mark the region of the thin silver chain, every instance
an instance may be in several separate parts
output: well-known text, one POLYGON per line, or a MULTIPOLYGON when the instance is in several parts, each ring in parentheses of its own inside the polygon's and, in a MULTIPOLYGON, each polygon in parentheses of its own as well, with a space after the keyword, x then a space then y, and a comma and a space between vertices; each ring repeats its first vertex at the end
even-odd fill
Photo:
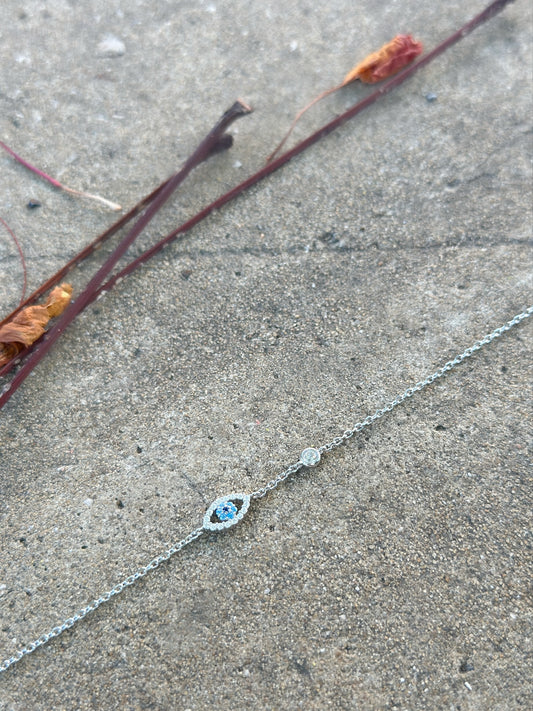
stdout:
POLYGON ((109 590, 101 595, 86 606, 78 610, 73 616, 66 619, 59 625, 54 627, 18 651, 12 656, 0 664, 0 672, 4 671, 24 657, 47 643, 52 639, 58 636, 115 596, 119 594, 126 588, 130 586, 156 568, 205 532, 203 528, 198 528, 191 532, 187 536, 153 559, 147 565, 142 567, 109 590))
MULTIPOLYGON (((150 561, 147 565, 143 566, 74 614, 18 651, 12 656, 0 663, 0 673, 5 671, 24 657, 72 627, 91 613, 169 559, 206 532, 205 523, 204 526, 191 531, 187 536, 150 561)), ((357 433, 369 426, 412 396, 437 380, 485 346, 533 314, 533 305, 509 321, 469 347, 462 353, 446 363, 434 373, 407 389, 400 395, 335 438, 330 442, 320 446, 315 451, 320 455, 330 452, 343 444, 357 433)), ((248 495, 249 499, 260 499, 293 474, 307 466, 301 460, 292 464, 262 487, 248 495)))
MULTIPOLYGON (((358 422, 328 443, 318 447, 318 452, 322 454, 330 452, 343 444, 361 430, 369 426, 402 403, 424 388, 442 377, 448 372, 468 358, 483 347, 499 337, 525 319, 531 316, 533 312, 533 305, 519 314, 512 319, 469 347, 462 353, 446 363, 434 373, 405 390, 402 394, 359 422, 358 422)), ((291 465, 284 471, 271 480, 261 488, 251 494, 251 498, 261 498, 290 476, 303 467, 303 463, 299 462, 291 465)))

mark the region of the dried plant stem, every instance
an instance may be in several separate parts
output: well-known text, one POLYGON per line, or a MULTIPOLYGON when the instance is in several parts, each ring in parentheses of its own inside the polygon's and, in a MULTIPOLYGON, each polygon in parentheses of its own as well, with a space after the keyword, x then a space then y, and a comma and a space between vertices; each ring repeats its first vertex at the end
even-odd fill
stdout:
POLYGON ((81 197, 99 202, 114 211, 118 211, 122 210, 122 206, 98 195, 83 191, 80 191, 61 184, 61 189, 66 192, 76 196, 81 197))
MULTIPOLYGON (((148 195, 139 201, 127 214, 123 216, 83 249, 29 296, 26 300, 21 302, 17 308, 0 321, 0 327, 13 320, 16 315, 24 308, 35 303, 47 292, 62 281, 69 271, 78 265, 100 247, 99 246, 127 224, 152 202, 167 184, 172 177, 164 181, 148 195)), ((33 349, 39 345, 42 339, 39 339, 32 344, 18 353, 15 357, 2 367, 0 367, 0 377, 4 377, 30 353, 33 349)), ((223 134, 214 144, 210 152, 204 160, 208 159, 213 155, 231 147, 233 140, 229 134, 223 134)), ((125 276, 124 272, 129 270, 123 270, 106 284, 115 284, 121 276, 125 276)), ((104 289, 101 288, 94 294, 93 301, 104 289)), ((106 290, 111 287, 105 286, 106 290)))
POLYGON ((62 280, 68 272, 97 250, 100 245, 115 234, 127 224, 143 210, 155 197, 160 192, 162 188, 168 181, 164 181, 158 188, 144 198, 127 213, 85 247, 70 260, 57 272, 45 282, 42 284, 15 309, 0 321, 0 327, 9 321, 24 307, 32 304, 36 302, 48 291, 62 280))
POLYGON ((481 13, 445 40, 420 60, 405 69, 368 96, 297 144, 292 148, 213 201, 192 217, 144 252, 99 288, 94 294, 94 298, 104 291, 108 291, 119 281, 160 251, 179 236, 187 232, 204 219, 212 212, 219 209, 274 172, 311 146, 357 115, 408 79, 416 72, 492 17, 501 11, 514 0, 496 0, 481 13))
POLYGON ((223 115, 194 152, 185 162, 182 168, 164 184, 150 204, 110 256, 91 279, 81 294, 69 306, 43 338, 38 348, 30 354, 10 383, 5 387, 0 396, 0 408, 4 405, 50 349, 54 343, 73 320, 94 298, 95 292, 130 246, 180 184, 194 168, 219 149, 229 147, 231 140, 225 134, 226 129, 238 118, 250 113, 251 109, 241 101, 237 101, 223 115))
POLYGON ((297 113, 285 135, 273 151, 267 156, 266 161, 268 163, 272 161, 276 155, 280 152, 292 133, 296 125, 300 119, 307 111, 324 98, 344 87, 345 83, 344 82, 340 84, 324 91, 317 96, 312 100, 297 113))
MULTIPOLYGON (((366 83, 375 83, 392 76, 421 53, 423 48, 421 43, 413 39, 411 35, 398 35, 392 40, 358 64, 347 74, 341 83, 322 92, 299 111, 282 140, 266 158, 267 163, 273 160, 283 147, 290 136, 296 124, 305 112, 321 100, 331 94, 359 79, 366 83)), ((429 61, 470 32, 476 27, 502 10, 504 6, 514 0, 497 0, 442 44, 437 47, 429 61)), ((424 62, 419 61, 416 68, 423 66, 424 62)), ((402 72, 403 80, 409 75, 402 72)))
POLYGON ((23 251, 21 246, 15 234, 4 220, 0 216, 0 222, 5 228, 8 232, 12 238, 19 253, 21 261, 23 273, 23 285, 22 290, 21 297, 18 308, 19 309, 24 302, 25 294, 27 286, 27 270, 26 263, 23 251))
MULTIPOLYGON (((402 84, 406 80, 477 28, 500 12, 514 0, 496 0, 483 11, 451 35, 420 60, 410 65, 371 94, 300 142, 294 147, 212 202, 132 262, 123 270, 109 279, 106 283, 97 285, 91 294, 86 293, 84 306, 91 302, 102 292, 109 289, 122 277, 128 274, 179 236, 193 227, 215 210, 220 208, 275 171, 321 139, 376 102, 383 96, 402 84)), ((6 403, 28 374, 51 347, 48 340, 43 343, 47 350, 43 351, 41 346, 38 351, 33 353, 0 396, 0 409, 6 403)), ((60 322, 54 328, 59 327, 54 342, 63 330, 60 322)), ((67 316, 70 309, 62 316, 67 316)), ((52 335, 53 328, 47 335, 52 335)))
MULTIPOLYGON (((454 33, 421 59, 408 67, 349 109, 319 129, 285 153, 221 196, 141 255, 121 272, 113 277, 113 283, 130 273, 135 267, 147 260, 180 234, 190 229, 216 209, 221 207, 281 167, 297 155, 373 104, 384 95, 400 85, 413 74, 502 10, 514 0, 497 0, 469 22, 454 33)), ((35 302, 52 287, 61 281, 70 270, 93 252, 104 241, 114 234, 132 219, 154 199, 169 181, 165 181, 133 208, 74 257, 61 269, 29 296, 22 306, 35 302)), ((0 326, 12 318, 20 308, 20 306, 0 322, 0 326)), ((221 141, 219 145, 215 145, 211 154, 227 147, 221 141)), ((111 280, 100 288, 99 292, 111 289, 111 280)), ((331 93, 345 84, 345 81, 339 86, 327 91, 331 93)))
MULTIPOLYGON (((55 285, 62 281, 69 271, 80 264, 88 257, 98 249, 100 245, 115 234, 133 219, 155 199, 171 178, 163 182, 148 195, 143 198, 123 216, 87 245, 50 278, 42 284, 10 313, 0 321, 0 327, 12 319, 23 308, 36 302, 55 285)), ((207 158, 230 147, 232 143, 232 137, 226 134, 217 141, 207 158)), ((8 371, 0 369, 0 377, 8 371)))
POLYGON ((120 205, 100 196, 86 192, 73 189, 64 185, 43 171, 37 168, 21 157, 8 146, 4 142, 0 141, 0 147, 8 153, 19 163, 55 187, 74 195, 94 200, 99 202, 109 208, 115 211, 119 211, 123 208, 120 205))

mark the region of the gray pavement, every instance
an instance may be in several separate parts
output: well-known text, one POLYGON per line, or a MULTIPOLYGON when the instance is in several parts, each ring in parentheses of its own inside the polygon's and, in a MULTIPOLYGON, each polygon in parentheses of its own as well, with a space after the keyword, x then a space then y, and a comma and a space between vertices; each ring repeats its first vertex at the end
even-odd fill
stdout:
MULTIPOLYGON (((325 443, 523 309, 531 302, 531 222, 532 10, 519 0, 383 100, 203 223, 84 312, 0 414, 0 660, 51 628, 197 527, 212 500, 233 491, 253 491, 294 461, 305 446, 325 443)), ((206 535, 63 635, 0 676, 0 710, 103 709, 434 709, 511 711, 533 707, 532 674, 530 413, 531 323, 525 323, 327 457, 319 468, 302 472, 254 505, 237 529, 206 535)), ((235 147, 198 169, 130 252, 134 254, 260 166, 299 108, 320 91, 339 81, 357 61, 399 32, 411 32, 430 49, 486 6, 483 1, 391 2, 188 2, 3 0, 1 10, 0 139, 67 184, 103 194, 129 207, 178 167, 220 115, 238 96, 254 106, 254 113, 234 124, 235 147)), ((34 288, 115 219, 112 212, 62 194, 0 154, 0 215, 18 235, 27 257, 30 288, 34 288)), ((6 232, 0 232, 0 311, 5 314, 18 303, 22 279, 19 258, 6 232)), ((316 106, 294 133, 295 141, 370 91, 355 84, 316 106)), ((76 269, 70 280, 78 294, 103 254, 76 269)))

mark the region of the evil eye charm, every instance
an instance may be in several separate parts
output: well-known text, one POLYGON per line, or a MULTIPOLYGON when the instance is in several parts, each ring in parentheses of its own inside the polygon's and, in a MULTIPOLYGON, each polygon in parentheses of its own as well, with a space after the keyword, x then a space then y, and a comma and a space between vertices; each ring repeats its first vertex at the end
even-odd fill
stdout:
POLYGON ((250 496, 246 494, 238 493, 225 496, 218 499, 213 502, 205 513, 203 521, 203 529, 210 531, 220 531, 232 527, 242 519, 248 510, 250 502, 250 496))

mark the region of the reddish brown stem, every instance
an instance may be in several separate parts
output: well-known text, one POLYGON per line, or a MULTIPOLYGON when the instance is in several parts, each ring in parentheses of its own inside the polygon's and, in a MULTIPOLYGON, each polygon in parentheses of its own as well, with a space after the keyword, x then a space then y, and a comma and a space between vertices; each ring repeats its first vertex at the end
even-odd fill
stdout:
MULTIPOLYGON (((132 271, 140 264, 146 261, 179 235, 190 229, 210 214, 213 210, 218 209, 275 171, 312 145, 342 125, 401 84, 416 72, 488 20, 500 12, 514 0, 496 0, 483 11, 451 35, 434 49, 417 62, 411 65, 384 84, 377 90, 345 112, 315 132, 288 151, 221 196, 141 255, 123 270, 103 284, 98 285, 86 300, 86 305, 96 298, 99 293, 112 287, 119 279, 132 271)), ((39 351, 33 353, 0 396, 0 408, 4 405, 44 354, 39 347, 39 351)), ((49 351, 48 340, 42 345, 47 347, 45 352, 49 351)), ((54 341, 63 329, 60 327, 54 341)))
MULTIPOLYGON (((23 308, 36 302, 54 286, 63 281, 68 272, 86 259, 104 242, 115 234, 127 224, 152 202, 168 182, 170 178, 161 183, 156 189, 142 199, 129 211, 78 253, 50 278, 42 284, 28 297, 23 301, 10 313, 0 321, 0 327, 12 319, 23 308)), ((232 146, 232 137, 225 133, 214 146, 207 158, 217 153, 227 149, 232 146)), ((23 350, 19 356, 18 361, 27 352, 23 350)), ((0 369, 0 377, 8 371, 0 369)))
POLYGON ((160 186, 143 199, 128 212, 77 254, 49 279, 41 285, 26 299, 14 310, 0 321, 0 327, 9 321, 23 308, 36 302, 48 291, 54 286, 64 279, 65 275, 73 268, 78 265, 98 248, 98 246, 115 234, 141 212, 155 197, 161 190, 168 181, 164 181, 160 186))
POLYGON ((17 162, 55 187, 69 193, 77 196, 91 199, 99 202, 105 205, 114 211, 118 211, 122 209, 120 205, 100 196, 85 192, 73 189, 64 185, 57 180, 38 168, 34 166, 20 156, 8 146, 0 140, 0 147, 12 156, 17 162))
POLYGON ((166 182, 147 208, 110 256, 91 279, 84 290, 59 318, 45 336, 38 349, 32 352, 11 381, 4 389, 0 397, 0 409, 46 354, 61 334, 81 311, 92 301, 98 288, 134 241, 172 194, 178 186, 194 168, 206 159, 223 145, 227 147, 229 142, 224 137, 224 132, 236 119, 249 113, 251 109, 242 102, 237 100, 224 114, 179 171, 166 182))
MULTIPOLYGON (((374 103, 384 95, 401 84, 413 74, 472 31, 501 11, 514 0, 496 0, 477 16, 454 33, 421 59, 385 83, 381 87, 330 122, 322 127, 271 163, 258 171, 204 208, 198 213, 140 256, 121 272, 113 277, 113 283, 130 273, 137 266, 155 254, 179 234, 191 228, 211 213, 278 169, 294 157, 374 103)), ((92 253, 96 247, 126 224, 151 202, 168 181, 165 181, 149 195, 141 200, 132 210, 115 223, 78 254, 27 299, 21 306, 26 306, 40 298, 47 290, 64 279, 67 272, 92 253)), ((22 308, 20 306, 0 322, 0 326, 10 320, 22 308)), ((98 291, 111 288, 111 280, 98 291)), ((217 150, 216 145, 213 152, 217 150)))
POLYGON ((297 113, 285 135, 273 151, 267 156, 266 161, 267 163, 271 162, 274 158, 281 150, 287 141, 296 125, 302 116, 317 103, 327 96, 344 87, 344 83, 343 83, 326 90, 322 92, 312 100, 297 113))
POLYGON ((157 243, 145 251, 97 290, 94 295, 95 299, 102 291, 108 291, 119 281, 164 248, 168 244, 203 220, 212 212, 220 208, 283 166, 295 157, 373 104, 383 96, 401 84, 415 73, 479 26, 501 11, 505 6, 515 0, 496 0, 481 13, 445 40, 420 60, 408 67, 365 98, 271 162, 212 202, 157 243))

